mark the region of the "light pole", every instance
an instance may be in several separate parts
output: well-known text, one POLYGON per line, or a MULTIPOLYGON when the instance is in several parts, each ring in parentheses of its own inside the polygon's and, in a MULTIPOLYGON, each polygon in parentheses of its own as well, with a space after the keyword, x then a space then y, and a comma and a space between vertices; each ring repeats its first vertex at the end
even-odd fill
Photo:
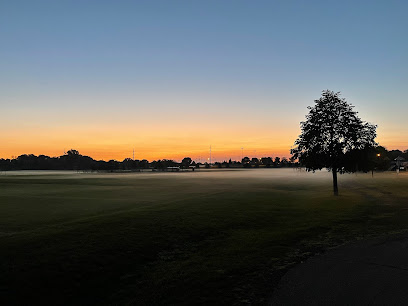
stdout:
MULTIPOLYGON (((379 164, 379 160, 381 155, 379 152, 376 156, 377 156, 377 164, 379 164)), ((373 178, 373 173, 374 167, 372 169, 372 176, 373 178)))

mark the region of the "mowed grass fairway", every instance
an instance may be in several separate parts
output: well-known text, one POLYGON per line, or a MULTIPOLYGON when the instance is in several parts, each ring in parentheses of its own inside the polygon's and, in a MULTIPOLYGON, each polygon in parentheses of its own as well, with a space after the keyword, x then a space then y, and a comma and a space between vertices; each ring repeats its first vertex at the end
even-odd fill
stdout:
POLYGON ((184 173, 83 174, 55 172, 38 175, 15 175, 2 173, 0 179, 0 304, 109 304, 160 305, 183 304, 187 305, 208 304, 266 304, 274 286, 287 268, 315 253, 351 240, 405 230, 408 226, 408 173, 382 173, 339 176, 339 197, 332 196, 331 175, 325 171, 314 174, 292 169, 248 169, 248 170, 206 171, 202 170, 184 173))

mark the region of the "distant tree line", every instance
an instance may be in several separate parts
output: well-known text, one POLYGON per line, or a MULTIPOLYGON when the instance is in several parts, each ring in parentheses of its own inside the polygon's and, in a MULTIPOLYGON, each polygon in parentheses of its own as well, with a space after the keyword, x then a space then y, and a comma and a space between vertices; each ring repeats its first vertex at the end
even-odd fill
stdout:
MULTIPOLYGON (((221 168, 267 168, 298 167, 302 166, 296 160, 277 157, 274 158, 270 157, 255 158, 245 157, 240 161, 235 161, 231 160, 220 162, 216 162, 211 165, 207 163, 197 163, 189 157, 184 158, 181 162, 167 159, 155 160, 151 162, 145 159, 141 160, 134 160, 128 157, 122 161, 111 160, 107 161, 99 160, 95 160, 91 157, 82 155, 76 150, 71 149, 64 155, 57 157, 51 157, 43 155, 24 154, 12 159, 0 159, 0 171, 17 170, 67 170, 90 171, 127 171, 147 169, 154 169, 158 171, 164 170, 170 167, 178 167, 182 169, 203 167, 208 168, 212 167, 221 168)), ((374 147, 367 155, 367 152, 349 160, 358 161, 349 167, 356 167, 356 171, 365 171, 378 170, 382 171, 390 169, 395 158, 400 156, 408 160, 408 150, 403 151, 397 150, 388 151, 382 146, 374 147)))

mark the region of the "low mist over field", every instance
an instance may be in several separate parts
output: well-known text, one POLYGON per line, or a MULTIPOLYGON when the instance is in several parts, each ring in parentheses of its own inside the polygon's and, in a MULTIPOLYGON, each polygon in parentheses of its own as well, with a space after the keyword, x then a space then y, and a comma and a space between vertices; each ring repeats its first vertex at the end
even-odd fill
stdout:
POLYGON ((289 266, 328 247, 365 237, 403 230, 408 222, 408 211, 406 205, 408 198, 408 174, 391 172, 368 174, 339 175, 340 196, 331 196, 330 172, 324 171, 313 173, 291 169, 242 169, 237 170, 200 170, 193 172, 163 173, 93 174, 69 172, 9 172, 0 176, 0 213, 3 221, 0 226, 1 284, 3 301, 9 303, 29 303, 31 298, 44 303, 56 303, 62 295, 67 303, 87 303, 184 304, 233 303, 244 304, 244 300, 253 303, 266 303, 273 287, 289 266))

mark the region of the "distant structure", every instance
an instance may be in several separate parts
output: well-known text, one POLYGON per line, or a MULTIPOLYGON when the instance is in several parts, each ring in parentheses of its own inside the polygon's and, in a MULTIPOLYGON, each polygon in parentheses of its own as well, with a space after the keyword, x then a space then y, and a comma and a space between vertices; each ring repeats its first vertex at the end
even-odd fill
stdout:
POLYGON ((406 170, 406 164, 408 164, 404 161, 406 161, 403 157, 399 156, 398 157, 394 159, 396 167, 396 171, 399 172, 401 170, 406 170))

